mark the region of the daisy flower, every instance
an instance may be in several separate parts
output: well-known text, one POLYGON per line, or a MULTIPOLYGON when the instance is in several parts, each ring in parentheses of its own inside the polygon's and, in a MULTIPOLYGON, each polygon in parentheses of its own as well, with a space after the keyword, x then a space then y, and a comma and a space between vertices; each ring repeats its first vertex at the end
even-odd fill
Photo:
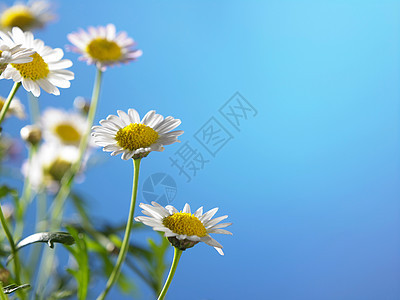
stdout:
POLYGON ((125 32, 116 33, 116 27, 112 24, 108 24, 107 26, 89 27, 88 32, 81 29, 78 32, 72 33, 67 36, 69 40, 73 45, 68 47, 71 51, 73 51, 83 55, 78 59, 87 61, 87 64, 94 64, 103 71, 109 66, 118 65, 122 63, 127 63, 134 60, 142 55, 142 50, 132 49, 135 44, 134 40, 128 37, 125 32))
POLYGON ((4 44, 0 44, 0 75, 5 69, 9 63, 19 64, 22 63, 28 63, 32 61, 34 59, 30 56, 36 52, 34 50, 22 48, 21 45, 16 45, 10 48, 10 47, 4 44))
POLYGON ((127 160, 131 158, 135 159, 145 157, 152 151, 164 151, 163 145, 169 145, 179 141, 177 138, 184 132, 180 130, 169 132, 181 124, 181 121, 170 116, 165 118, 161 115, 151 111, 146 114, 141 121, 138 112, 133 109, 129 109, 127 114, 119 109, 117 112, 119 116, 111 115, 105 120, 100 121, 101 126, 94 126, 92 135, 95 143, 99 146, 103 147, 103 151, 111 152, 111 155, 117 155, 122 153, 122 159, 127 160))
POLYGON ((4 9, 0 14, 0 26, 5 29, 10 29, 14 27, 18 27, 24 30, 30 30, 43 27, 50 21, 55 20, 55 15, 51 13, 50 8, 50 3, 47 1, 30 1, 26 4, 19 2, 16 3, 12 6, 4 9))
POLYGON ((180 250, 184 250, 192 247, 199 242, 203 242, 215 248, 219 254, 224 255, 222 249, 222 245, 210 236, 209 233, 222 234, 233 234, 229 231, 222 229, 233 223, 218 223, 228 217, 227 215, 212 219, 219 208, 215 208, 203 214, 203 207, 201 207, 192 215, 189 204, 185 204, 183 211, 179 212, 176 208, 170 205, 164 207, 153 201, 152 205, 141 203, 139 206, 144 210, 141 212, 147 216, 135 217, 135 221, 140 222, 146 225, 153 227, 153 230, 164 232, 166 237, 168 238, 172 245, 180 250))
POLYGON ((6 34, 0 31, 0 42, 10 47, 16 44, 20 44, 25 48, 31 48, 36 52, 30 56, 34 59, 28 63, 15 64, 15 63, 8 64, 1 76, 6 79, 13 79, 14 82, 22 82, 23 87, 37 98, 40 94, 40 87, 48 93, 59 95, 60 93, 57 87, 66 88, 70 87, 70 80, 74 79, 74 73, 64 69, 72 66, 72 61, 62 58, 64 54, 60 48, 53 49, 47 46, 39 39, 34 39, 32 32, 24 32, 15 26, 10 33, 6 34))
POLYGON ((55 142, 60 143, 66 145, 70 145, 78 147, 82 137, 85 133, 87 126, 87 120, 82 114, 74 112, 69 112, 61 109, 49 108, 42 113, 41 122, 43 130, 44 139, 49 142, 55 142))
MULTIPOLYGON (((14 97, 6 113, 6 117, 11 116, 15 116, 20 119, 25 119, 26 117, 25 109, 23 104, 22 104, 18 98, 14 97)), ((2 109, 6 100, 6 99, 0 96, 0 110, 2 109)))
POLYGON ((43 143, 40 147, 37 153, 30 162, 25 162, 22 168, 22 173, 26 176, 28 176, 34 189, 38 190, 43 186, 49 190, 55 192, 58 190, 61 181, 64 175, 79 158, 79 149, 73 146, 64 146, 51 143, 43 143))

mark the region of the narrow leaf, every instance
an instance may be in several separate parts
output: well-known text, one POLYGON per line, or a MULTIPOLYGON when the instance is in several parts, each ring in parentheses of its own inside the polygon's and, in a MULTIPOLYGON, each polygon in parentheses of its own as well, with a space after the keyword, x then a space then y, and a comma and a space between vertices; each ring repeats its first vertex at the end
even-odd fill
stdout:
POLYGON ((31 286, 28 284, 23 284, 19 286, 15 284, 11 284, 5 287, 3 287, 4 294, 10 294, 18 290, 28 288, 31 286))
POLYGON ((40 233, 36 233, 27 237, 19 242, 16 247, 17 249, 18 250, 28 245, 39 242, 47 243, 48 244, 50 248, 54 248, 54 243, 59 243, 67 245, 71 245, 75 243, 75 239, 69 233, 65 232, 42 232, 40 233))

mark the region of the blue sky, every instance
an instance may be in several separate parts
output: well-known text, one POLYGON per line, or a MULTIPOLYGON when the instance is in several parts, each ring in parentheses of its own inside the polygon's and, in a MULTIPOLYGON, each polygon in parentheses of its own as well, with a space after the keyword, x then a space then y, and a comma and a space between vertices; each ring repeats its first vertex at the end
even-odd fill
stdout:
MULTIPOLYGON (((172 204, 181 208, 187 201, 194 209, 202 205, 206 210, 219 206, 219 215, 228 214, 234 236, 216 236, 223 245, 226 254, 223 258, 207 245, 198 245, 184 253, 169 292, 169 299, 212 299, 278 299, 282 300, 323 299, 396 299, 400 298, 399 179, 399 103, 400 3, 395 1, 116 1, 106 4, 91 1, 61 1, 57 2, 59 21, 36 35, 52 47, 64 47, 68 42, 65 35, 80 28, 112 23, 135 39, 144 54, 136 63, 108 69, 105 74, 96 122, 119 109, 136 108, 142 116, 151 108, 164 115, 171 115, 182 120, 182 144, 171 145, 162 153, 152 153, 142 163, 140 183, 156 172, 168 173, 177 183, 177 194, 172 204), (171 163, 171 159, 186 141, 210 161, 188 182, 171 163), (218 120, 232 137, 213 157, 194 136, 212 116, 218 120), (238 131, 218 111, 237 91, 257 110, 257 115, 242 119, 238 131)), ((76 187, 92 198, 94 215, 104 216, 116 222, 125 220, 129 204, 132 164, 99 152, 102 163, 89 170, 86 181, 76 187)), ((90 97, 95 69, 77 60, 77 54, 66 53, 66 57, 73 60, 76 77, 70 89, 61 91, 61 97, 44 95, 39 99, 42 109, 48 106, 71 107, 75 96, 90 97)), ((23 122, 9 119, 4 128, 16 135, 23 122)), ((0 86, 1 95, 6 95, 13 83, 5 81, 0 86)), ((27 104, 26 94, 19 90, 18 96, 27 104)), ((113 290, 114 299, 125 299, 113 290)), ((140 299, 150 299, 145 290, 140 299)))

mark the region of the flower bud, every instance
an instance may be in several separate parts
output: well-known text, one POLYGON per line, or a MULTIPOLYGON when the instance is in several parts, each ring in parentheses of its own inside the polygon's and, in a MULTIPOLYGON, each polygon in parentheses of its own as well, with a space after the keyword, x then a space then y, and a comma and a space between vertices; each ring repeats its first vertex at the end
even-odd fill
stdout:
POLYGON ((88 100, 83 97, 76 97, 73 104, 75 108, 76 109, 82 113, 82 114, 87 115, 89 111, 90 107, 90 104, 88 100))
POLYGON ((36 145, 41 141, 42 137, 42 132, 39 126, 35 125, 27 125, 21 129, 20 134, 23 140, 32 145, 36 145))

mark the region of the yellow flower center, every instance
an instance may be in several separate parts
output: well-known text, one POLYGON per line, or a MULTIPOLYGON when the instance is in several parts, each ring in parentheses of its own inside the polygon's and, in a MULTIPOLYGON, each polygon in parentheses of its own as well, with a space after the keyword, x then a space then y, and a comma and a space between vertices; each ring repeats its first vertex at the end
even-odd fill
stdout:
POLYGON ((150 127, 146 125, 137 123, 133 123, 123 128, 119 129, 115 137, 115 139, 120 147, 127 149, 131 151, 136 149, 149 147, 151 145, 157 140, 159 135, 155 130, 150 127))
POLYGON ((71 124, 67 123, 59 123, 54 129, 55 134, 66 144, 73 144, 79 142, 81 138, 81 135, 71 124))
POLYGON ((96 38, 89 43, 86 48, 86 52, 88 52, 90 56, 100 61, 115 61, 120 59, 122 55, 121 47, 116 43, 114 41, 110 41, 104 38, 96 38))
POLYGON ((11 7, 2 13, 4 14, 1 15, 0 22, 2 27, 12 28, 13 27, 18 27, 22 29, 22 30, 26 30, 30 28, 34 23, 35 22, 35 18, 29 10, 29 9, 24 6, 18 5, 11 7))
POLYGON ((47 171, 48 175, 54 180, 59 181, 61 181, 65 173, 70 169, 72 165, 71 162, 66 161, 60 158, 58 158, 48 167, 47 171))
POLYGON ((1 110, 2 109, 5 102, 5 99, 2 97, 0 97, 0 112, 1 110))
POLYGON ((207 231, 202 222, 198 218, 193 215, 189 213, 185 213, 179 212, 181 213, 176 213, 163 219, 163 225, 170 229, 173 232, 178 234, 191 236, 195 235, 199 237, 203 237, 207 235, 207 231))
POLYGON ((43 59, 39 54, 35 52, 35 53, 30 56, 33 58, 32 62, 20 64, 11 64, 14 68, 18 70, 23 78, 28 78, 35 81, 36 80, 44 78, 49 74, 49 69, 47 63, 45 63, 43 59))

